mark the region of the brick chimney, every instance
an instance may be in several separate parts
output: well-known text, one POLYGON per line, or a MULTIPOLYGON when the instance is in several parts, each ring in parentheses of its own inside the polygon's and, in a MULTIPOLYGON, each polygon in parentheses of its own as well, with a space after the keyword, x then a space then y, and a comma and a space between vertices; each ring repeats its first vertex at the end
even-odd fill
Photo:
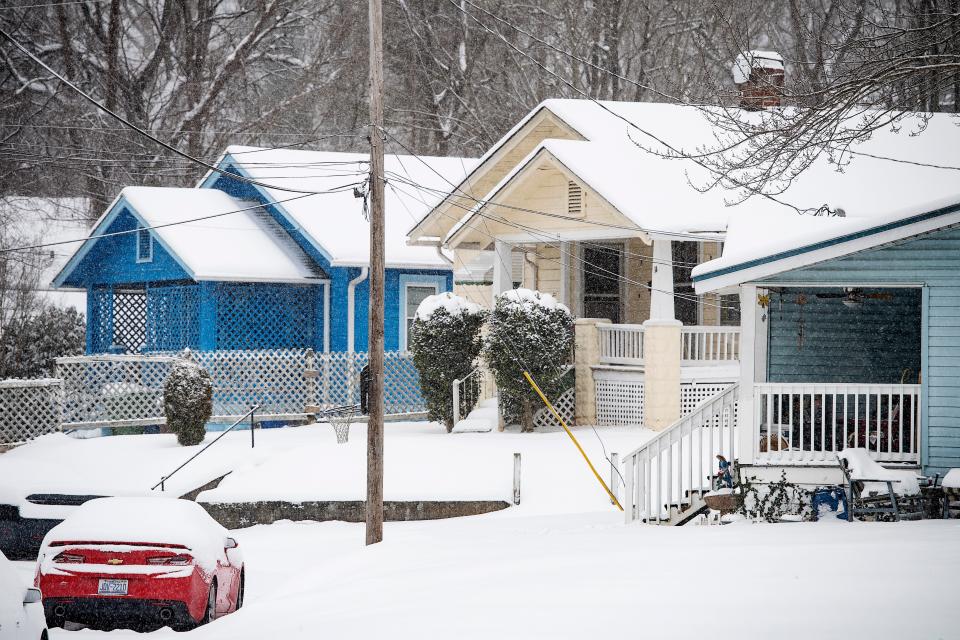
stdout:
POLYGON ((732 68, 733 80, 740 92, 740 107, 749 110, 758 110, 780 106, 784 81, 784 63, 780 54, 770 51, 753 50, 738 54, 732 68))

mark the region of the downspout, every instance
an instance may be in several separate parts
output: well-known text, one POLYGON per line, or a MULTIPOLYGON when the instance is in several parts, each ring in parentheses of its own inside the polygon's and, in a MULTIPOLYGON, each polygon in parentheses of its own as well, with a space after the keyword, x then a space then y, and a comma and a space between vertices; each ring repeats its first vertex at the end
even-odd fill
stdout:
POLYGON ((347 352, 353 353, 355 350, 354 346, 355 334, 355 287, 367 279, 369 271, 368 267, 362 267, 359 275, 348 283, 347 298, 348 296, 348 329, 347 352))
POLYGON ((438 256, 448 264, 453 267, 454 261, 450 258, 443 252, 440 243, 434 245, 438 256))

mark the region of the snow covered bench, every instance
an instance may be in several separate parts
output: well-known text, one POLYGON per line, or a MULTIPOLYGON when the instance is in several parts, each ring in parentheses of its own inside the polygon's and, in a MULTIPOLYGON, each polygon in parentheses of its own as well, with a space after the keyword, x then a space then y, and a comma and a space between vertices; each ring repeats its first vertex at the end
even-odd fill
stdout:
POLYGON ((846 448, 838 454, 838 462, 845 479, 845 486, 847 501, 847 518, 851 523, 857 515, 878 515, 889 514, 897 521, 904 519, 919 519, 923 517, 923 505, 918 478, 915 473, 909 470, 896 470, 886 469, 870 457, 868 450, 864 448, 846 448))

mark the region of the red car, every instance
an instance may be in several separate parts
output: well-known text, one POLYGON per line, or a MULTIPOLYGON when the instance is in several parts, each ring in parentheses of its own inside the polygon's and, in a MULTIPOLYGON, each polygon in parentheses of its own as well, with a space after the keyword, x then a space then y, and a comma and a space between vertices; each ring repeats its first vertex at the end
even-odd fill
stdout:
POLYGON ((41 589, 48 627, 61 627, 67 621, 102 629, 123 627, 150 629, 168 626, 180 630, 192 628, 239 609, 243 602, 245 576, 242 558, 237 542, 197 504, 186 499, 146 498, 101 498, 86 503, 48 533, 44 540, 39 557, 35 585, 41 589))

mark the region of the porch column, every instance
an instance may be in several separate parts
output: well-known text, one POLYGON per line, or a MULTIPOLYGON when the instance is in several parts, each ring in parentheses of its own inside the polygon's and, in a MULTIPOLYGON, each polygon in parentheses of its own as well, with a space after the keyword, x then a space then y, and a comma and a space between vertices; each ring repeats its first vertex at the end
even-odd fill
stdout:
POLYGON ((511 245, 504 241, 497 239, 494 244, 495 249, 494 254, 492 303, 495 304, 495 296, 513 288, 512 271, 512 250, 511 245))
POLYGON ((673 268, 672 263, 672 242, 668 239, 653 237, 653 254, 652 277, 650 297, 650 319, 663 320, 675 320, 673 268))
POLYGON ((217 313, 216 282, 202 281, 199 285, 199 350, 208 351, 216 349, 217 313))
POLYGON ((653 430, 662 430, 680 419, 680 372, 682 323, 675 319, 672 255, 672 242, 668 239, 654 237, 652 275, 650 298, 650 317, 644 324, 644 426, 653 430))
POLYGON ((561 263, 560 272, 560 302, 573 311, 575 307, 571 304, 570 285, 570 254, 572 247, 570 241, 560 241, 560 259, 561 263))
POLYGON ((575 322, 575 385, 576 389, 575 422, 579 425, 597 425, 596 390, 592 366, 600 363, 600 333, 597 326, 601 324, 609 324, 609 320, 593 318, 578 318, 575 322))
POLYGON ((763 310, 757 303, 757 287, 752 285, 743 285, 740 289, 741 320, 740 369, 737 428, 735 455, 741 465, 754 463, 754 450, 758 437, 759 427, 755 423, 757 418, 754 404, 754 383, 757 379, 757 369, 763 364, 758 361, 757 338, 763 332, 758 330, 760 323, 765 321, 762 315, 763 310))

